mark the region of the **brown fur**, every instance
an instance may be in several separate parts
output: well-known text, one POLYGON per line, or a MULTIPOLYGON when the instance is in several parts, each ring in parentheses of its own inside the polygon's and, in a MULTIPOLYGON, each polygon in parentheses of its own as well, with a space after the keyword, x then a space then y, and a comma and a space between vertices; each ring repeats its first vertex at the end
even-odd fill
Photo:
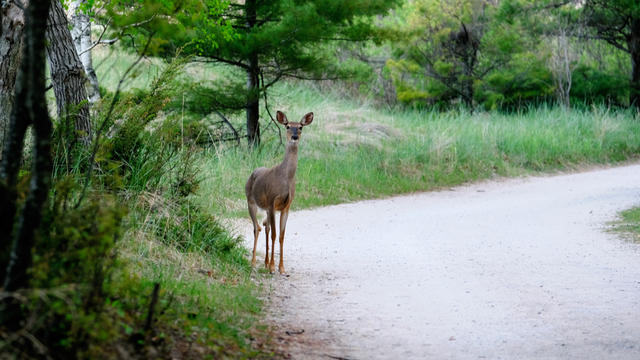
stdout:
POLYGON ((263 222, 267 241, 266 246, 265 266, 273 273, 275 269, 274 256, 275 239, 276 235, 275 228, 275 212, 280 210, 280 228, 279 237, 280 249, 279 272, 284 274, 283 255, 283 246, 285 230, 290 206, 295 196, 295 176, 298 160, 298 143, 304 126, 309 125, 313 120, 313 113, 306 114, 300 122, 289 122, 283 112, 277 111, 277 120, 287 128, 287 144, 284 158, 282 162, 276 166, 271 168, 260 167, 251 174, 245 186, 245 192, 247 199, 249 213, 254 227, 254 243, 252 259, 252 266, 256 261, 255 256, 258 237, 261 228, 258 223, 256 215, 258 207, 267 212, 267 217, 263 222), (269 237, 271 231, 272 246, 271 257, 269 260, 269 237))

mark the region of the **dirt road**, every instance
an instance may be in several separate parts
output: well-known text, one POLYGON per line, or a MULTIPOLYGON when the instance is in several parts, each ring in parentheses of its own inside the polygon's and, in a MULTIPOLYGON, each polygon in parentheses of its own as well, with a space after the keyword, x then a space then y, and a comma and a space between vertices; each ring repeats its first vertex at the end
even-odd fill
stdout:
MULTIPOLYGON (((640 245, 629 243, 606 231, 606 222, 614 218, 618 210, 640 204, 640 164, 576 174, 486 182, 442 191, 327 207, 290 213, 285 244, 285 265, 289 277, 275 275, 270 283, 269 316, 278 326, 278 337, 295 359, 640 359, 640 245)), ((262 233, 258 249, 265 247, 262 233)))

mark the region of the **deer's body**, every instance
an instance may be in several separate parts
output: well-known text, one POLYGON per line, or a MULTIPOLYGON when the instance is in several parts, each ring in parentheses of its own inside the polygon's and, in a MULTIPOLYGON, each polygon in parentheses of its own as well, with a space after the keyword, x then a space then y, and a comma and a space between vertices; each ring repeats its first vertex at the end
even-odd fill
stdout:
POLYGON ((289 123, 283 113, 278 111, 277 120, 287 128, 287 144, 284 159, 279 165, 271 168, 260 167, 251 174, 245 186, 245 192, 247 199, 249 213, 254 227, 254 245, 252 259, 252 264, 255 265, 255 256, 258 237, 261 230, 257 220, 256 213, 258 207, 267 212, 267 217, 264 221, 266 240, 266 248, 265 265, 272 273, 275 269, 274 255, 276 234, 275 219, 275 212, 280 211, 279 237, 280 249, 279 272, 284 274, 283 255, 283 243, 289 209, 295 195, 295 176, 298 160, 298 141, 303 127, 311 123, 313 119, 313 113, 309 113, 298 123, 289 123), (272 244, 271 258, 269 260, 269 241, 270 229, 272 244))

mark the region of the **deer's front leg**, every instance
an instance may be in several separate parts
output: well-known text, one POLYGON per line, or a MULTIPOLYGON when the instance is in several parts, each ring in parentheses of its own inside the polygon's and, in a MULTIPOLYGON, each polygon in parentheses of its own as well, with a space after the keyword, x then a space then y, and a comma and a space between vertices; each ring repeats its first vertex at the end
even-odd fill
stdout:
POLYGON ((288 216, 288 209, 281 211, 280 220, 280 228, 279 237, 280 251, 279 266, 279 270, 280 274, 284 274, 285 272, 283 261, 283 248, 284 238, 288 216))
MULTIPOLYGON (((265 241, 266 245, 265 262, 265 268, 268 269, 269 267, 269 241, 270 227, 268 218, 264 220, 263 225, 265 228, 265 241)), ((272 250, 273 252, 273 247, 272 250)))

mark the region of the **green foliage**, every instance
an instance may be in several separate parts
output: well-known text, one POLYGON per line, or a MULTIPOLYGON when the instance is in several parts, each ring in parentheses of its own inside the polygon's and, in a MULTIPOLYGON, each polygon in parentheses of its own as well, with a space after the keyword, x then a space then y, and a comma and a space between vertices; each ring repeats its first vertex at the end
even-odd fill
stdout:
POLYGON ((634 37, 640 36, 637 28, 637 24, 640 19, 640 5, 637 1, 631 0, 586 0, 584 6, 584 14, 588 25, 594 30, 598 37, 628 52, 637 51, 631 48, 629 41, 634 37))
POLYGON ((134 2, 124 0, 104 2, 103 6, 105 11, 98 14, 104 16, 103 22, 111 24, 114 32, 121 38, 125 45, 132 47, 140 52, 173 56, 178 49, 176 43, 182 44, 188 43, 199 30, 204 26, 214 31, 206 35, 210 45, 215 47, 219 39, 230 38, 234 32, 231 26, 220 15, 228 2, 224 0, 169 0, 165 1, 143 0, 134 2))
POLYGON ((127 209, 120 205, 115 197, 107 195, 89 198, 77 207, 73 206, 74 193, 79 192, 79 187, 74 178, 69 176, 57 182, 50 208, 46 214, 43 226, 44 231, 39 236, 35 247, 32 286, 45 288, 61 286, 66 283, 80 283, 89 284, 95 281, 94 276, 103 277, 106 270, 112 265, 109 261, 111 257, 110 253, 121 231, 120 226, 127 209))
MULTIPOLYGON (((496 74, 508 68, 513 56, 523 50, 523 41, 514 29, 503 22, 495 15, 496 7, 484 1, 468 0, 423 0, 406 2, 398 16, 403 20, 397 30, 405 34, 402 40, 394 44, 394 59, 387 62, 397 89, 398 98, 402 103, 445 104, 449 104, 460 101, 472 108, 478 92, 482 90, 483 84, 489 76, 508 78, 508 74, 496 74)), ((490 102, 485 107, 495 107, 503 97, 510 96, 499 92, 499 87, 493 86, 493 93, 482 96, 490 102)))
POLYGON ((77 184, 73 178, 69 177, 58 182, 49 208, 35 246, 33 266, 30 271, 31 277, 31 286, 42 291, 42 296, 36 292, 28 307, 33 316, 38 316, 39 320, 30 331, 40 341, 48 345, 49 351, 60 357, 77 357, 79 353, 86 350, 88 344, 96 341, 100 331, 109 331, 103 328, 99 330, 93 327, 98 319, 108 323, 101 312, 104 306, 105 297, 110 293, 110 275, 117 264, 114 247, 117 240, 121 234, 121 223, 126 210, 113 196, 96 196, 88 199, 75 209, 71 204, 74 192, 78 192, 77 184))
POLYGON ((108 143, 114 159, 129 162, 133 154, 138 154, 144 137, 149 134, 147 127, 152 120, 156 119, 159 112, 174 95, 174 80, 182 70, 187 60, 183 58, 177 58, 168 64, 152 82, 148 91, 139 90, 131 94, 123 96, 116 105, 116 111, 113 115, 114 122, 111 128, 112 135, 108 143))
POLYGON ((566 101, 565 87, 569 86, 574 104, 604 103, 618 105, 629 104, 622 98, 633 93, 623 79, 631 72, 626 59, 620 61, 622 51, 628 51, 627 40, 640 37, 632 34, 631 23, 639 9, 625 0, 611 2, 596 0, 585 2, 584 6, 577 7, 572 2, 558 3, 551 0, 506 0, 495 4, 478 0, 422 0, 406 2, 396 16, 400 20, 393 26, 405 35, 394 43, 394 55, 386 64, 396 87, 398 100, 403 104, 436 106, 455 105, 462 102, 472 109, 478 104, 487 109, 507 109, 523 108, 549 101, 555 91, 560 101, 566 101), (593 40, 584 40, 584 29, 578 26, 585 18, 591 25, 590 36, 606 40, 611 44, 603 55, 591 50, 603 47, 593 40), (565 35, 570 39, 561 45, 555 40, 565 35))
POLYGON ((516 109, 525 107, 531 104, 539 104, 545 101, 550 101, 554 91, 552 75, 545 65, 543 61, 531 53, 522 53, 512 59, 510 66, 504 68, 493 72, 488 75, 477 94, 478 102, 482 104, 486 110, 509 109, 516 109))
POLYGON ((586 64, 579 64, 573 72, 573 82, 571 90, 572 100, 585 103, 600 103, 619 106, 627 103, 629 92, 629 82, 625 75, 617 72, 604 71, 586 64))

